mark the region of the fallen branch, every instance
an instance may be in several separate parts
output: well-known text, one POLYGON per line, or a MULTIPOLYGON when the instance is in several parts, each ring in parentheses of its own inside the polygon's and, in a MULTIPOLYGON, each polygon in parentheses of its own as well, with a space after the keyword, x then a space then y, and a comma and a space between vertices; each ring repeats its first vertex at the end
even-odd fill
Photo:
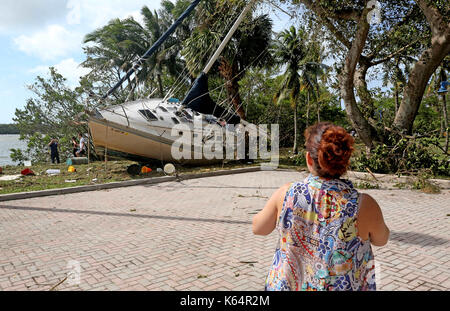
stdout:
POLYGON ((67 280, 68 276, 66 276, 63 280, 58 283, 51 288, 50 291, 54 291, 57 287, 67 280))
POLYGON ((364 168, 367 169, 365 170, 369 172, 368 173, 376 180, 374 181, 380 182, 378 180, 368 167, 364 168))

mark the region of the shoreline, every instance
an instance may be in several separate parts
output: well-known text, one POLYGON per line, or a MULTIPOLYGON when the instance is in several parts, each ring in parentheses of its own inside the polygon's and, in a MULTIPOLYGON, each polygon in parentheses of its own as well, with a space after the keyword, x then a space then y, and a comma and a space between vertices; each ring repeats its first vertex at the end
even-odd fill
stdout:
POLYGON ((4 168, 7 166, 15 166, 19 165, 17 164, 11 160, 10 155, 10 148, 26 149, 26 147, 27 147, 25 142, 19 140, 20 136, 20 134, 0 134, 0 167, 4 168))

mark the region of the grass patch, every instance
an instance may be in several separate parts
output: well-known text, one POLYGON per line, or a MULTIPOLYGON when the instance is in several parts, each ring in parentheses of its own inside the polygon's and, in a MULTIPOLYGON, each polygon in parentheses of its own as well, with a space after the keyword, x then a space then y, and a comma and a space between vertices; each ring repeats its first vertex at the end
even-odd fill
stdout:
MULTIPOLYGON (((121 160, 111 160, 105 166, 105 162, 92 162, 87 165, 74 165, 76 172, 72 173, 68 172, 68 166, 64 163, 55 165, 43 163, 34 165, 30 168, 37 176, 23 176, 16 180, 10 181, 0 181, 0 194, 6 194, 56 189, 97 184, 101 184, 165 176, 164 172, 157 172, 157 168, 163 168, 163 164, 159 161, 155 161, 149 165, 153 170, 151 173, 134 176, 129 175, 127 171, 128 167, 136 162, 121 160), (62 172, 58 175, 50 176, 45 173, 49 169, 58 169, 62 172)), ((252 165, 246 162, 232 161, 217 164, 204 166, 177 166, 177 173, 181 175, 199 173, 204 173, 222 170, 259 166, 262 161, 255 161, 252 165)), ((293 156, 289 148, 282 148, 280 151, 280 161, 279 168, 286 169, 293 169, 299 171, 307 169, 305 166, 297 165, 299 156, 293 156)), ((19 175, 24 168, 23 166, 5 166, 0 176, 11 175, 19 175)))
MULTIPOLYGON (((66 164, 59 164, 55 165, 49 164, 39 164, 33 165, 30 169, 37 175, 33 176, 21 176, 19 179, 10 181, 0 181, 0 194, 6 194, 56 189, 97 184, 105 184, 109 183, 150 178, 166 176, 163 172, 157 172, 157 169, 164 167, 160 162, 156 162, 150 165, 153 171, 147 174, 132 176, 128 174, 127 169, 129 166, 137 163, 129 161, 109 161, 105 167, 105 162, 93 162, 88 165, 74 165, 76 172, 70 173, 66 164), (60 174, 51 176, 46 174, 47 169, 58 169, 62 172, 60 174)), ((182 167, 177 165, 177 173, 180 175, 211 172, 221 170, 232 169, 256 166, 259 163, 250 164, 246 163, 234 162, 224 163, 219 164, 199 167, 190 166, 182 167)), ((23 166, 5 166, 0 176, 11 175, 19 175, 24 168, 23 166)))
POLYGON ((355 188, 362 189, 380 189, 380 185, 378 184, 372 184, 368 182, 361 182, 359 183, 357 182, 354 184, 355 188))

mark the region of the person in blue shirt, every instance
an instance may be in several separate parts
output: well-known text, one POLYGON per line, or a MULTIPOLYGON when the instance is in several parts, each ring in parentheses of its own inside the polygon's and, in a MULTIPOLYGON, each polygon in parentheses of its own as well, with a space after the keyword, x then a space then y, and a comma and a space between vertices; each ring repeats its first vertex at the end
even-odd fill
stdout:
POLYGON ((55 138, 54 137, 48 145, 50 147, 51 153, 51 160, 53 164, 54 164, 56 160, 57 165, 58 164, 60 163, 59 152, 59 143, 57 139, 55 138))

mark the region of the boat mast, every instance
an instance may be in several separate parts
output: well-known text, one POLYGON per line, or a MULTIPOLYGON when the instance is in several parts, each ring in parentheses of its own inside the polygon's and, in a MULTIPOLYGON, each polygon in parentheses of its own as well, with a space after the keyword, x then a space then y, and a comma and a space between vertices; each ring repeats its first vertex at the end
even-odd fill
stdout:
POLYGON ((194 10, 201 0, 194 0, 191 4, 186 10, 175 22, 153 45, 133 66, 122 79, 107 92, 101 99, 103 100, 116 91, 133 73, 137 72, 142 65, 149 59, 151 55, 155 53, 157 50, 167 39, 176 29, 184 20, 184 19, 190 15, 193 10, 194 10))
POLYGON ((251 0, 244 10, 238 18, 219 47, 216 51, 214 55, 213 55, 203 71, 201 71, 205 74, 209 74, 208 73, 221 54, 228 43, 243 20, 244 19, 251 8, 256 1, 257 0, 251 0))
POLYGON ((192 87, 182 102, 182 105, 202 113, 209 113, 205 112, 210 108, 200 107, 206 104, 201 105, 199 102, 201 100, 206 100, 208 106, 215 106, 211 113, 217 109, 215 102, 214 104, 209 96, 207 79, 207 75, 223 51, 225 47, 231 39, 234 34, 241 23, 257 0, 251 0, 246 6, 243 11, 234 24, 222 42, 219 47, 211 58, 208 63, 204 69, 197 78, 194 83, 192 87), (196 108, 192 107, 196 105, 196 108))

